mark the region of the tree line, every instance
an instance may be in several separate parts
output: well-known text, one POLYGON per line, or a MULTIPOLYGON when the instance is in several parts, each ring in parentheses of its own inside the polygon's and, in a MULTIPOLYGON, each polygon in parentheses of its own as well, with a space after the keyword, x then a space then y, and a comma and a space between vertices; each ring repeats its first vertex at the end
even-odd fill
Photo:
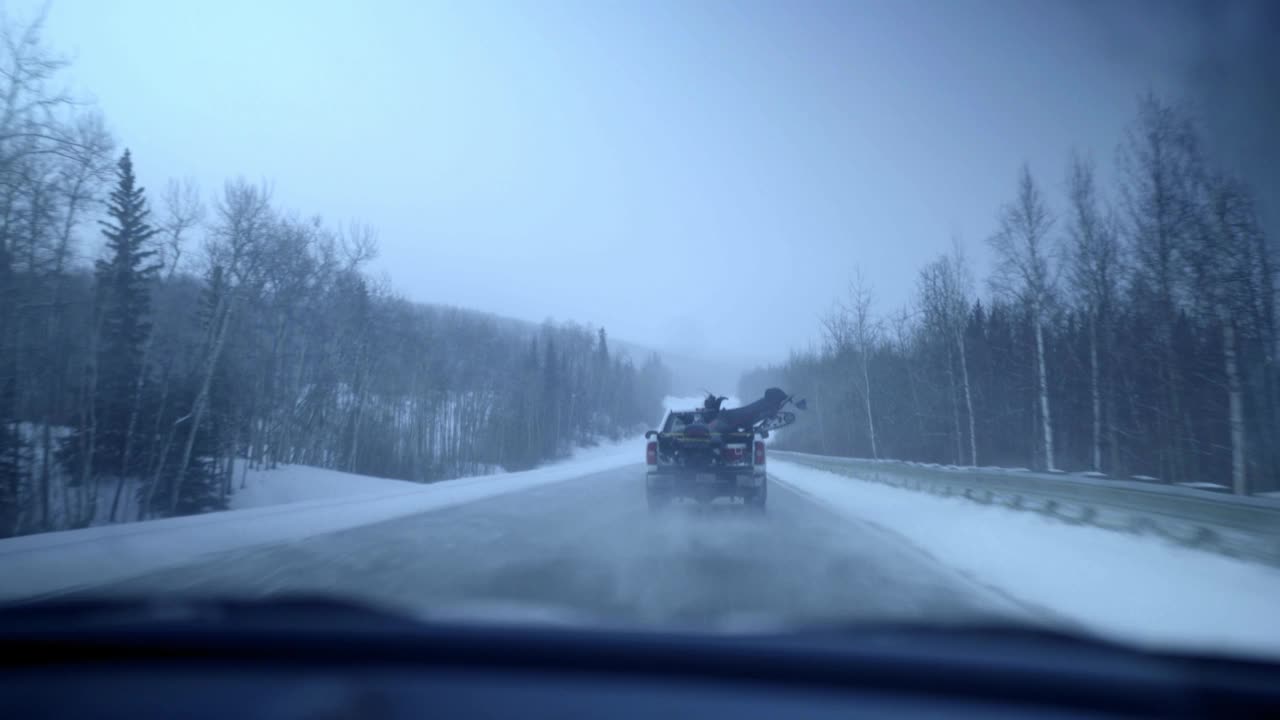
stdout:
POLYGON ((1280 379, 1275 252, 1259 224, 1249 189, 1226 170, 1214 165, 1190 112, 1156 97, 1145 95, 1117 152, 1117 188, 1101 187, 1093 162, 1077 153, 1065 164, 1064 192, 1054 208, 1041 181, 1024 165, 1007 204, 997 211, 988 243, 994 263, 982 294, 960 242, 920 270, 910 306, 886 315, 875 314, 873 289, 857 275, 823 319, 821 346, 743 376, 739 392, 750 398, 772 383, 815 400, 812 411, 777 438, 780 446, 812 452, 966 465, 1026 466, 1046 470, 1081 470, 1175 482, 1215 481, 1243 493, 1280 489, 1280 379))
POLYGON ((173 182, 157 197, 139 184, 131 152, 120 151, 95 109, 56 90, 66 64, 40 41, 40 22, 20 26, 0 24, 0 537, 111 522, 205 512, 224 508, 248 469, 295 463, 423 482, 506 469, 525 469, 605 437, 615 438, 656 421, 671 377, 656 354, 637 365, 628 355, 610 350, 605 329, 549 322, 537 326, 466 310, 409 302, 366 272, 376 250, 375 230, 359 224, 338 227, 279 208, 266 185, 230 180, 210 204, 191 183, 173 182))

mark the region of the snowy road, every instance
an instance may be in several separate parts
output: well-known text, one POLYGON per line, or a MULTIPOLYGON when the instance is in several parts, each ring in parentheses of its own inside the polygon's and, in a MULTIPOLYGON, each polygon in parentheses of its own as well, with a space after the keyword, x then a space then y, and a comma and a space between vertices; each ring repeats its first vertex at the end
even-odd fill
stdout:
POLYGON ((870 620, 960 620, 1027 612, 1004 597, 947 568, 900 537, 867 523, 850 523, 775 481, 767 515, 675 512, 652 516, 645 507, 641 464, 294 542, 226 552, 190 566, 161 571, 90 590, 94 593, 165 593, 255 595, 284 591, 333 593, 438 615, 646 625, 655 624, 714 629, 754 629, 775 624, 870 620))

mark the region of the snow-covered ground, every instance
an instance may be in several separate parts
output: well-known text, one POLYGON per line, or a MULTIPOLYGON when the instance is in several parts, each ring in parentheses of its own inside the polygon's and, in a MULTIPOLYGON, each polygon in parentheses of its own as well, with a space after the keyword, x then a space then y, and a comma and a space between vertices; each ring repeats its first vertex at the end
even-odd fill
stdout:
POLYGON ((39 534, 0 540, 0 600, 27 598, 109 583, 167 568, 191 564, 212 554, 272 543, 292 541, 519 491, 642 462, 643 446, 638 438, 579 451, 571 460, 528 471, 450 480, 427 485, 367 477, 300 466, 256 473, 254 490, 241 500, 241 509, 200 515, 39 534), (256 500, 265 506, 243 507, 256 500))
MULTIPOLYGON (((1056 617, 1111 637, 1156 645, 1280 654, 1280 623, 1274 622, 1276 600, 1280 598, 1280 570, 1172 545, 1156 539, 1060 523, 1037 515, 906 491, 773 458, 769 469, 779 482, 865 527, 880 528, 890 547, 915 546, 937 560, 938 564, 1041 614, 1056 617)), ((290 542, 459 505, 639 464, 644 442, 638 438, 581 451, 570 460, 531 471, 467 478, 424 485, 297 466, 249 473, 249 483, 226 512, 19 537, 0 541, 0 601, 36 597, 117 582, 168 568, 189 567, 196 573, 219 552, 290 542)), ((619 494, 620 517, 647 517, 635 509, 641 498, 628 489, 619 494)), ((667 406, 682 409, 699 406, 701 398, 671 398, 667 406)), ((873 550, 876 558, 892 556, 892 551, 873 550)), ((631 478, 614 478, 630 488, 631 478)), ((800 515, 805 527, 813 518, 800 515)))
POLYGON ((908 491, 775 459, 770 461, 770 473, 781 483, 852 519, 872 523, 901 537, 978 582, 1106 636, 1154 645, 1280 654, 1280 623, 1276 618, 1276 605, 1280 598, 1280 570, 1178 546, 1157 539, 1062 523, 1034 514, 908 491))
POLYGON ((230 510, 237 510, 329 498, 406 492, 422 485, 406 481, 379 478, 302 465, 283 465, 273 469, 250 469, 245 472, 243 486, 238 481, 230 499, 230 510))

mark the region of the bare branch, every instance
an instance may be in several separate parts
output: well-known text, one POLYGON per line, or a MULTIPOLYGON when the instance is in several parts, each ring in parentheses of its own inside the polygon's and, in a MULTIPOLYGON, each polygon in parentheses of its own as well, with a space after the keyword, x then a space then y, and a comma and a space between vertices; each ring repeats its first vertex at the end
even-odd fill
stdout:
POLYGON ((187 177, 181 181, 170 179, 162 198, 164 216, 161 225, 163 240, 160 257, 163 264, 169 268, 168 273, 170 277, 177 271, 188 234, 203 224, 206 214, 206 210, 197 185, 193 179, 187 177))
POLYGON ((372 226, 357 222, 350 222, 345 231, 338 234, 338 246, 343 256, 348 270, 356 270, 377 256, 377 232, 372 226))

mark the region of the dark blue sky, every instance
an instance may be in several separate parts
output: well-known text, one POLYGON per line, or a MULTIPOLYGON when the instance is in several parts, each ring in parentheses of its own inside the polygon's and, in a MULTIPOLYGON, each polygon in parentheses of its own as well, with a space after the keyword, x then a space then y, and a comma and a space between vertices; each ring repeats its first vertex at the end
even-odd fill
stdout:
POLYGON ((1132 2, 1118 13, 1095 3, 980 2, 304 2, 54 0, 46 28, 49 42, 74 56, 73 84, 95 97, 147 183, 158 190, 169 177, 193 176, 211 194, 231 175, 270 181, 280 205, 336 221, 359 219, 380 229, 381 255, 375 265, 403 295, 537 320, 550 316, 606 325, 614 335, 643 343, 752 361, 780 358, 817 337, 819 316, 858 265, 874 283, 883 312, 909 301, 918 268, 960 237, 981 268, 997 209, 1012 193, 1018 166, 1026 160, 1057 204, 1071 148, 1093 154, 1108 181, 1115 148, 1142 92, 1182 93, 1186 26, 1132 2))

